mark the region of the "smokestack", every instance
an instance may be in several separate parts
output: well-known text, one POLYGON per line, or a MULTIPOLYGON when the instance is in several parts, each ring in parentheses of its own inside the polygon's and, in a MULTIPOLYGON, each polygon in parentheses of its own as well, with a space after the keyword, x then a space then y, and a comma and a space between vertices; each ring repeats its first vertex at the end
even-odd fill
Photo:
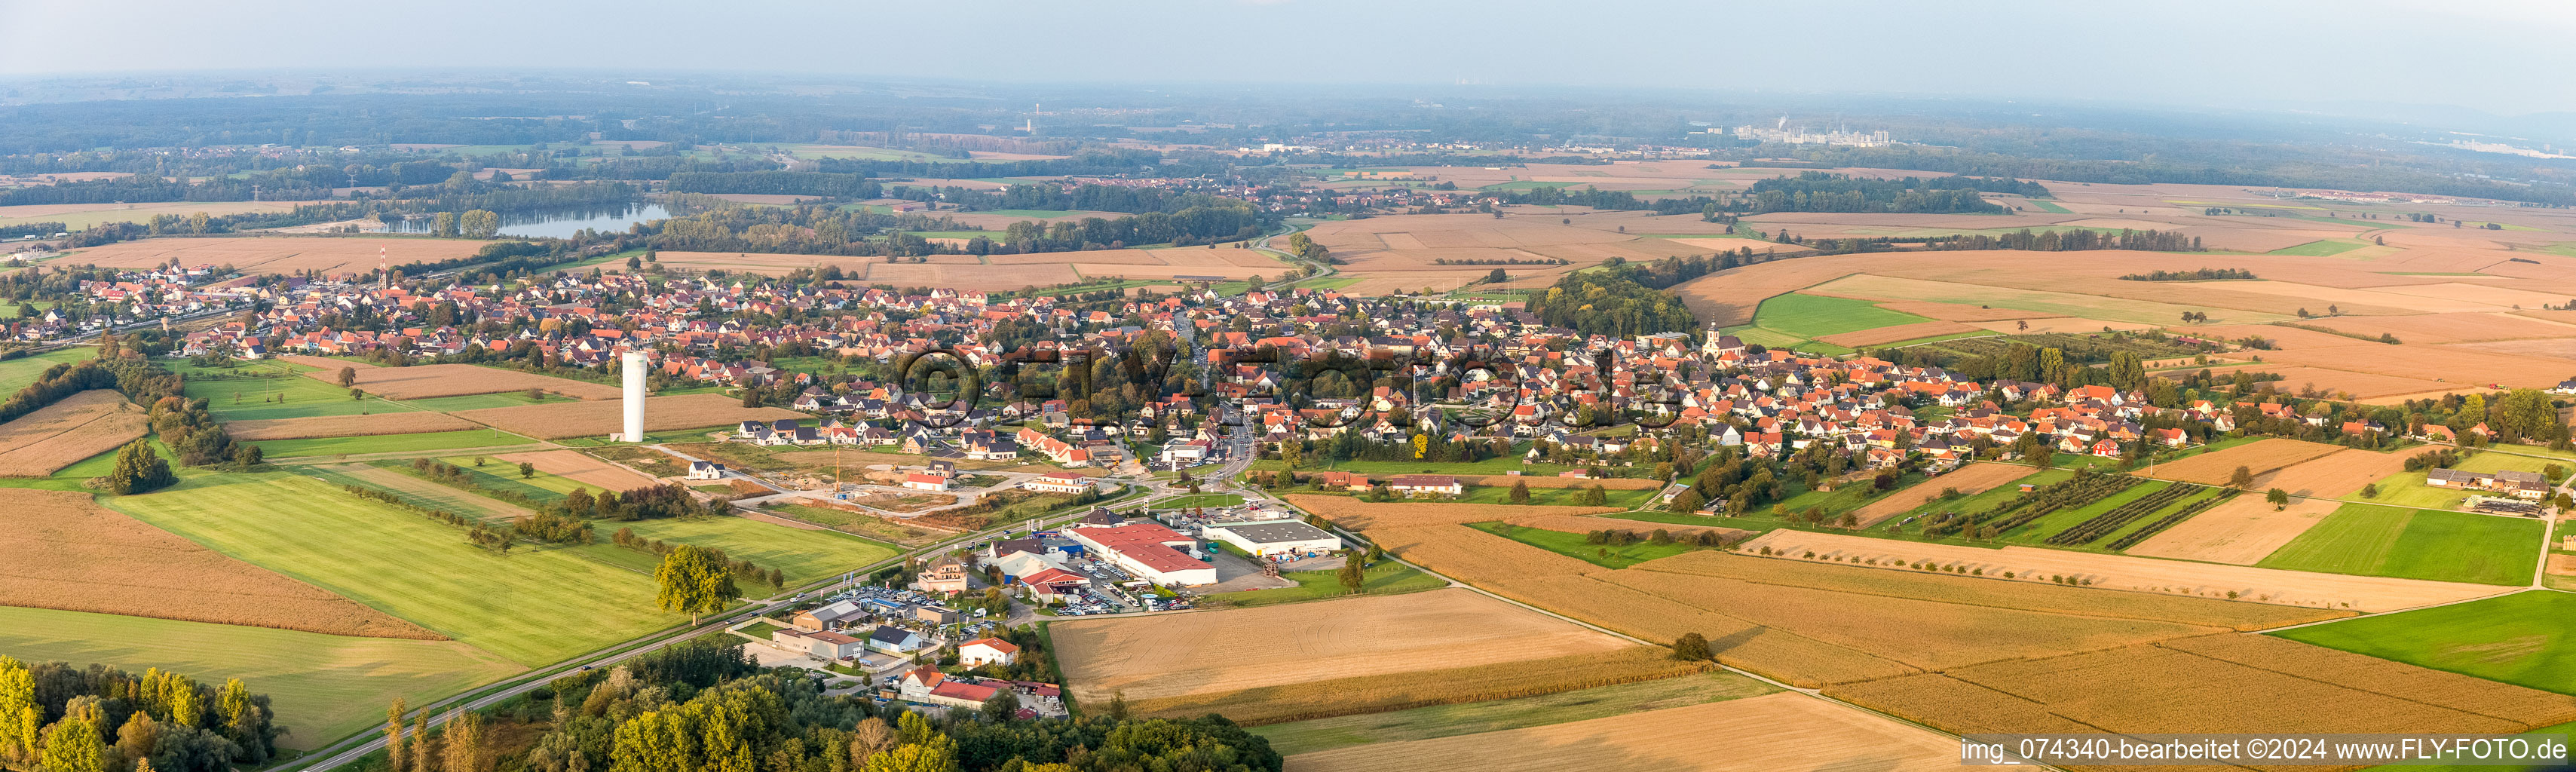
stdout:
POLYGON ((624 441, 639 442, 645 437, 644 423, 646 390, 646 355, 639 351, 629 351, 622 355, 623 373, 624 441))

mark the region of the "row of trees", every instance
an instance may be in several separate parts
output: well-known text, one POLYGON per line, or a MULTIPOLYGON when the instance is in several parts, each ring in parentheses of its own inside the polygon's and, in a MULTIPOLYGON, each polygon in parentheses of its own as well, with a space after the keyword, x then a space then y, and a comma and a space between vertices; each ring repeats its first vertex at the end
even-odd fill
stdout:
MULTIPOLYGON (((2157 270, 2142 274, 2130 274, 2119 276, 2121 280, 2144 281, 2190 281, 2213 280, 2251 280, 2259 278, 2248 269, 2238 268, 2227 268, 2221 269, 2207 267, 2189 271, 2175 271, 2157 270)), ((2185 321, 2193 321, 2188 316, 2185 321)))
POLYGON ((2206 251, 2198 237, 2171 231, 2121 229, 2117 234, 2089 229, 2035 231, 2024 229, 2016 232, 1990 236, 1981 234, 1956 235, 1929 240, 1926 247, 1936 250, 2010 250, 2043 251, 2130 250, 2136 251, 2191 252, 2206 251))

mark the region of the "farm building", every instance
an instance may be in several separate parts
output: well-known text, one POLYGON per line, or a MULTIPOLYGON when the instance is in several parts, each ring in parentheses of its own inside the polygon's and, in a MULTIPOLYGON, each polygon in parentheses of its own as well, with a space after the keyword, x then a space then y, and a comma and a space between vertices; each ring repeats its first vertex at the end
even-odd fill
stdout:
POLYGON ((2477 472, 2438 468, 2427 471, 2426 486, 2460 488, 2505 492, 2520 498, 2537 500, 2546 497, 2549 487, 2545 477, 2537 473, 2508 470, 2493 472, 2477 472))
POLYGON ((1086 477, 1070 472, 1052 472, 1029 479, 1022 484, 1022 489, 1051 493, 1077 494, 1090 490, 1093 486, 1086 477))
POLYGON ((828 629, 838 622, 865 614, 857 602, 844 600, 798 613, 789 620, 799 630, 818 631, 828 629))
POLYGON ((846 659, 860 655, 865 647, 860 639, 836 632, 826 631, 809 632, 795 629, 783 629, 772 632, 771 643, 780 648, 807 654, 826 661, 834 661, 846 659))
POLYGON ((1197 540, 1158 524, 1138 523, 1121 526, 1073 528, 1063 532, 1067 537, 1083 545, 1114 564, 1156 584, 1187 586, 1214 584, 1217 580, 1214 567, 1190 554, 1197 547, 1197 540))
POLYGON ((998 638, 982 638, 966 642, 959 647, 959 657, 960 663, 970 667, 980 666, 987 663, 1010 664, 1014 659, 1019 647, 998 638))
POLYGON ((1329 471, 1316 473, 1314 479, 1317 487, 1329 490, 1334 489, 1363 492, 1369 489, 1372 484, 1369 478, 1363 474, 1348 472, 1329 471))
POLYGON ((1409 496, 1424 495, 1457 496, 1463 494, 1463 484, 1455 477, 1444 475, 1395 475, 1388 480, 1388 487, 1396 493, 1409 496))
POLYGON ((1342 548, 1342 542, 1337 536, 1311 525, 1293 520, 1207 527, 1205 531, 1210 539, 1232 545, 1251 555, 1265 557, 1276 555, 1297 556, 1321 555, 1342 548))

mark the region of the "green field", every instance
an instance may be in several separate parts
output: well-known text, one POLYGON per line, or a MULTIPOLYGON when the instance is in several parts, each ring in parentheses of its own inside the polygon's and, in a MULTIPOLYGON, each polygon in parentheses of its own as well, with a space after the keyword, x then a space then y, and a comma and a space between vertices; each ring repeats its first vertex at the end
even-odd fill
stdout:
POLYGON ((2470 602, 2348 620, 2281 631, 2277 636, 2347 651, 2561 693, 2576 694, 2576 594, 2536 590, 2470 602))
POLYGON ((723 550, 731 557, 750 561, 762 567, 784 569, 790 584, 833 576, 893 557, 897 549, 835 531, 804 530, 737 517, 704 517, 630 521, 598 520, 593 527, 605 538, 620 528, 631 528, 638 536, 723 550))
POLYGON ((1872 301, 1792 293, 1768 298, 1760 304, 1752 325, 1726 330, 1750 342, 1756 339, 1743 336, 1747 330, 1757 330, 1767 346, 1785 346, 1799 350, 1827 353, 1824 349, 1834 349, 1847 353, 1849 349, 1818 342, 1814 339, 1836 334, 1931 321, 1927 318, 1880 308, 1872 301))
POLYGON ((1200 494, 1202 495, 1185 496, 1153 505, 1152 509, 1187 509, 1195 507, 1216 507, 1239 506, 1244 503, 1243 497, 1236 494, 1200 494))
POLYGON ((685 616, 656 611, 650 578, 561 550, 522 546, 505 555, 470 546, 458 529, 410 512, 352 496, 323 481, 296 474, 223 474, 191 477, 164 492, 107 499, 107 505, 216 550, 343 595, 522 664, 545 664, 687 620, 685 616))
POLYGON ((2532 580, 2539 558, 2542 522, 2530 519, 2347 503, 2326 518, 2258 563, 2260 567, 2502 585, 2526 585, 2532 580))
POLYGON ((916 151, 863 147, 808 145, 790 145, 783 148, 798 158, 826 158, 938 163, 966 163, 968 159, 951 158, 916 151))
MULTIPOLYGON (((416 408, 370 395, 362 399, 351 399, 349 390, 321 380, 300 375, 220 379, 196 377, 199 372, 222 372, 190 367, 181 362, 166 365, 186 378, 184 392, 190 398, 207 400, 209 410, 218 421, 252 420, 317 416, 334 416, 412 411, 416 408)), ((241 369, 245 373, 277 373, 281 365, 297 374, 319 368, 296 364, 272 361, 241 369)))
MULTIPOLYGON (((1579 504, 1579 500, 1591 487, 1587 485, 1582 487, 1542 488, 1534 487, 1529 490, 1531 505, 1590 506, 1579 504)), ((1469 503, 1508 504, 1511 486, 1468 485, 1457 501, 1469 503)), ((1653 488, 1640 489, 1608 489, 1604 491, 1607 506, 1632 509, 1645 505, 1658 491, 1653 488)))
POLYGON ((1273 750, 1290 755, 1379 742, 1418 740, 1542 726, 1763 695, 1779 690, 1752 679, 1719 670, 1703 674, 1586 689, 1529 697, 1346 716, 1254 727, 1248 731, 1269 739, 1273 750))
POLYGON ((1699 548, 1681 542, 1659 545, 1638 541, 1622 547, 1588 544, 1584 534, 1510 525, 1497 521, 1488 521, 1468 526, 1520 542, 1610 568, 1624 568, 1646 561, 1671 556, 1699 548))
POLYGON ((529 445, 535 440, 489 428, 457 431, 390 435, 255 441, 269 459, 357 454, 451 450, 469 448, 529 445))
MULTIPOLYGON (((2185 484, 2160 481, 2147 481, 2083 506, 2061 509, 2003 535, 2002 541, 2041 547, 2046 539, 2096 516, 2102 515, 2130 502, 2145 498, 2173 486, 2185 484)), ((2223 489, 2201 486, 2185 486, 2191 489, 2177 499, 2085 545, 2068 545, 2064 548, 2088 548, 2099 549, 2126 533, 2141 527, 2189 503, 2221 494, 2223 489)))
POLYGON ((2331 256, 2372 245, 2365 242, 2346 239, 2325 239, 2271 251, 2266 254, 2296 256, 2331 256))
POLYGON ((2059 204, 2049 201, 2033 199, 2023 202, 2029 206, 2044 212, 2055 214, 2071 214, 2071 211, 2059 204))
POLYGON ((0 652, 30 662, 62 661, 78 666, 108 664, 136 673, 154 667, 182 672, 204 683, 242 677, 253 692, 271 695, 278 723, 292 730, 279 744, 307 751, 381 722, 385 704, 400 696, 417 705, 522 671, 520 664, 458 642, 349 637, 278 629, 0 606, 0 652))
MULTIPOLYGON (((1281 577, 1298 583, 1298 587, 1217 593, 1207 597, 1213 606, 1243 607, 1343 597, 1349 594, 1340 583, 1338 570, 1281 572, 1281 577)), ((1447 587, 1446 582, 1389 559, 1364 570, 1363 594, 1397 594, 1447 587)))
POLYGON ((0 361, 0 394, 14 394, 35 382, 45 370, 56 364, 76 362, 95 358, 97 349, 85 347, 73 347, 61 350, 36 354, 12 360, 0 361))

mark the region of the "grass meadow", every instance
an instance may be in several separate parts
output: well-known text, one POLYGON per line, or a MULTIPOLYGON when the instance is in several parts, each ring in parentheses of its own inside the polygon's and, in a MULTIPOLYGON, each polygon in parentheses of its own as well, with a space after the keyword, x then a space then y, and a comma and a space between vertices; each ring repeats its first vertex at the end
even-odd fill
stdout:
POLYGON ((261 447, 265 457, 270 459, 376 453, 413 452, 530 445, 536 440, 487 428, 456 431, 390 435, 255 441, 250 443, 261 447))
POLYGON ((2489 515, 2347 503, 2256 565, 2269 568, 2504 585, 2528 585, 2536 569, 2544 524, 2536 520, 2489 515))
POLYGON ((278 722, 293 730, 280 741, 285 747, 309 750, 382 722, 384 706, 398 696, 420 705, 523 670, 520 664, 459 642, 348 637, 277 629, 30 608, 0 607, 0 652, 29 662, 62 661, 81 666, 97 662, 139 673, 151 666, 178 671, 206 683, 241 677, 254 692, 271 695, 278 722))
POLYGON ((2535 590, 2465 603, 2355 619, 2282 631, 2274 635, 2327 647, 2566 694, 2576 694, 2576 594, 2535 590))
POLYGON ((460 530, 402 509, 352 496, 326 482, 299 474, 195 476, 164 492, 107 499, 111 507, 216 550, 330 590, 523 664, 545 664, 686 620, 654 609, 651 577, 554 549, 525 546, 502 555, 469 545, 460 530))
POLYGON ((0 362, 0 394, 14 394, 35 382, 45 370, 57 364, 73 363, 95 358, 97 349, 85 347, 74 347, 56 351, 43 353, 0 362))
POLYGON ((898 551, 882 544, 835 531, 799 529, 737 517, 705 517, 624 522, 609 520, 596 521, 594 527, 603 538, 621 528, 632 528, 638 536, 724 550, 730 557, 749 560, 765 568, 777 568, 785 571, 790 584, 833 576, 893 557, 898 551))

